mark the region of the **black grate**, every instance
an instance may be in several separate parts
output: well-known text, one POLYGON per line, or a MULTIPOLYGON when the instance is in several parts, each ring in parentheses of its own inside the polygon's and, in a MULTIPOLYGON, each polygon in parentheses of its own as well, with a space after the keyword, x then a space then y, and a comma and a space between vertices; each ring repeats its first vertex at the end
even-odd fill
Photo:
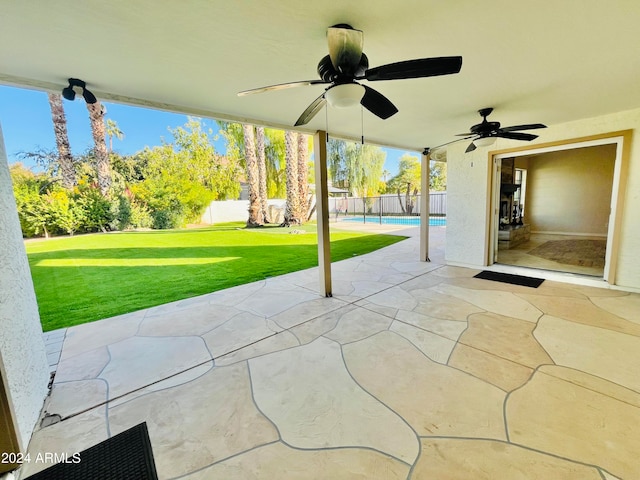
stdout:
POLYGON ((79 453, 79 463, 73 463, 73 457, 69 457, 69 463, 59 463, 33 475, 28 477, 28 480, 150 480, 158 480, 150 441, 146 424, 144 422, 129 429, 79 453))

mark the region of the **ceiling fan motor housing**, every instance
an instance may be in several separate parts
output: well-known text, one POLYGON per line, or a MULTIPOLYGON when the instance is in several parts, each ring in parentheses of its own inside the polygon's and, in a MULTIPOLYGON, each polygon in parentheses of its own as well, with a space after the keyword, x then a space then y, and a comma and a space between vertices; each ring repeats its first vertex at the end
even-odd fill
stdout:
POLYGON ((483 136, 488 136, 498 131, 500 127, 500 122, 489 122, 485 119, 482 123, 475 125, 471 128, 471 132, 478 135, 483 136))
POLYGON ((329 54, 322 58, 318 64, 317 71, 320 78, 325 82, 346 83, 352 83, 355 77, 363 76, 369 65, 368 59, 366 55, 362 53, 358 66, 352 75, 344 75, 337 71, 333 65, 329 54))

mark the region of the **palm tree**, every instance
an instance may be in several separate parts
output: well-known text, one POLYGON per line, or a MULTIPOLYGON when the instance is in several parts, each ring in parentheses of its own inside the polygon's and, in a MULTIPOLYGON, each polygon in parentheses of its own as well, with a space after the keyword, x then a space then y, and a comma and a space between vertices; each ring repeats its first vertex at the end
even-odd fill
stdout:
POLYGON ((48 98, 50 106, 58 155, 58 163, 62 179, 62 185, 67 189, 72 189, 76 184, 76 176, 72 158, 68 136, 66 117, 62 101, 62 95, 55 93, 48 93, 48 98))
POLYGON ((111 175, 110 163, 106 145, 105 133, 104 110, 99 100, 94 103, 86 103, 88 109, 94 143, 94 148, 96 159, 96 169, 99 189, 102 195, 106 197, 110 189, 112 180, 111 175))
POLYGON ((308 173, 308 149, 309 139, 306 134, 298 134, 297 150, 298 158, 298 203, 299 209, 297 217, 303 222, 307 219, 307 213, 310 207, 308 173))
POLYGON ((285 131, 285 150, 286 172, 286 194, 287 198, 286 202, 285 217, 282 226, 288 226, 292 223, 300 223, 300 218, 298 217, 299 209, 298 165, 297 154, 298 147, 297 144, 297 133, 292 131, 285 131))
POLYGON ((267 194, 267 176, 265 152, 265 132, 264 127, 258 126, 256 129, 256 137, 258 176, 259 192, 259 196, 263 217, 262 221, 268 224, 271 220, 268 213, 267 194))
POLYGON ((249 190, 249 217, 247 221, 247 227, 255 227, 262 226, 264 217, 261 206, 259 194, 259 180, 258 163, 256 155, 254 127, 251 125, 243 124, 244 144, 246 164, 247 178, 249 190))
POLYGON ((107 118, 106 123, 106 134, 109 138, 109 154, 113 151, 112 141, 115 136, 118 140, 122 140, 124 137, 124 133, 120 129, 116 121, 107 118))

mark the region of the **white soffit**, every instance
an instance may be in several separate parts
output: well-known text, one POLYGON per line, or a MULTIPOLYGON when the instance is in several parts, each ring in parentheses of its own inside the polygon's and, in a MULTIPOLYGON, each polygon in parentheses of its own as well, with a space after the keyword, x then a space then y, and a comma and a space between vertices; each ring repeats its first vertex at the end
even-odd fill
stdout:
MULTIPOLYGON (((177 2, 150 0, 64 0, 49 1, 0 0, 0 79, 1 83, 61 91, 68 77, 82 78, 99 98, 201 115, 290 128, 304 109, 324 90, 321 84, 237 98, 237 91, 278 83, 317 78, 316 65, 327 52, 326 27, 344 22, 364 31, 364 50, 373 66, 414 58, 463 55, 463 66, 459 75, 396 81, 364 82, 387 96, 400 112, 386 121, 364 112, 364 137, 369 142, 418 150, 448 142, 480 120, 477 109, 490 106, 496 109, 490 118, 506 125, 541 122, 549 125, 640 107, 640 61, 637 27, 640 23, 640 4, 637 0, 561 2, 541 1, 419 1, 358 0, 349 2, 284 0, 271 2, 251 1, 188 0, 177 2)), ((334 136, 360 139, 362 128, 360 108, 323 110, 302 130, 311 131, 327 128, 334 136)))

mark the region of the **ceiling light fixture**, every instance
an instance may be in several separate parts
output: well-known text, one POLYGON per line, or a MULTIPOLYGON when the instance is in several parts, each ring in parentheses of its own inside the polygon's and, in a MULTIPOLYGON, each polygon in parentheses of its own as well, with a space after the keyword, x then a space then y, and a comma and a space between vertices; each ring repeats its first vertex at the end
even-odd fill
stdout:
POLYGON ((97 99, 93 93, 86 89, 86 83, 81 80, 73 78, 68 78, 69 86, 64 88, 62 91, 62 94, 64 98, 71 101, 75 100, 77 94, 82 95, 85 100, 87 104, 95 104, 97 101, 97 99))
POLYGON ((365 93, 365 88, 361 85, 357 83, 347 83, 336 85, 328 89, 325 94, 325 98, 332 107, 343 108, 352 106, 360 103, 365 93))
POLYGON ((494 144, 496 140, 496 137, 490 136, 488 137, 484 137, 474 140, 473 141, 477 147, 486 147, 494 144))

